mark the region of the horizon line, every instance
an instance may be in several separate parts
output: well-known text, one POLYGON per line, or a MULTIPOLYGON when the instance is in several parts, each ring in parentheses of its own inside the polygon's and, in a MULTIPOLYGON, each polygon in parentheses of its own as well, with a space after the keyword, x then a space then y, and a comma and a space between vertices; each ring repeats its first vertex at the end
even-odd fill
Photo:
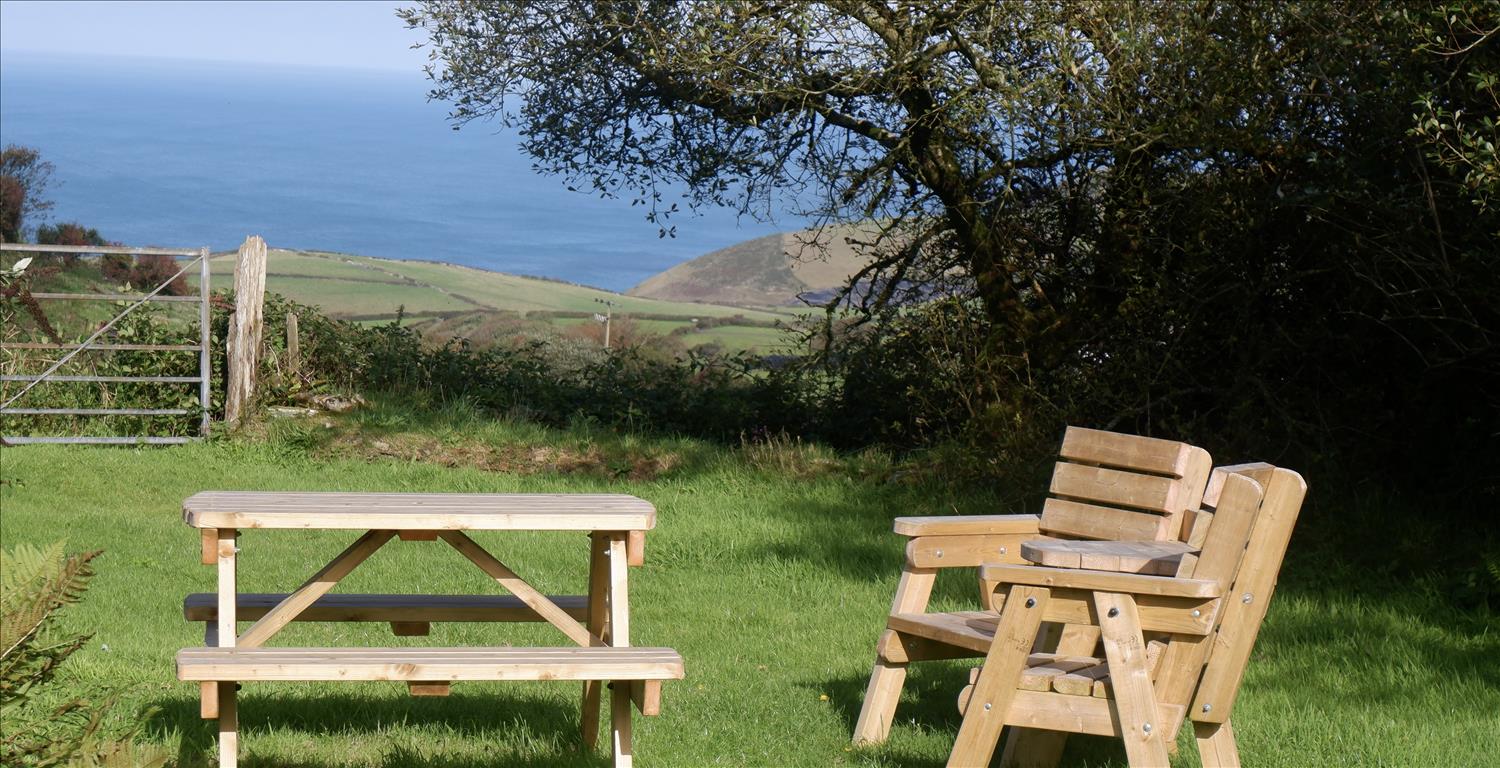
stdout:
POLYGON ((270 67, 293 70, 327 70, 372 73, 410 73, 428 79, 423 65, 408 67, 294 62, 246 59, 206 58, 195 56, 166 56, 162 55, 109 52, 100 53, 12 47, 0 47, 0 57, 12 54, 69 59, 121 59, 154 62, 181 62, 247 66, 252 67, 270 67))

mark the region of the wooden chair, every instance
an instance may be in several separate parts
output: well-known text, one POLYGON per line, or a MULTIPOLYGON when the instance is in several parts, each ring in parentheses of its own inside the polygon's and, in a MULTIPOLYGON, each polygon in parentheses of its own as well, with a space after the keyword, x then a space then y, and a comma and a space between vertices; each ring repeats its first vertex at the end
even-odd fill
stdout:
MULTIPOLYGON (((1185 443, 1071 427, 1066 431, 1042 514, 897 518, 894 532, 909 537, 905 563, 853 737, 855 744, 879 743, 887 737, 910 661, 984 656, 990 648, 995 615, 991 610, 931 614, 926 611, 938 569, 1028 563, 1026 556, 1047 562, 1082 561, 1087 540, 1129 541, 1130 552, 1106 552, 1097 547, 1087 555, 1092 565, 1135 571, 1174 572, 1179 561, 1191 551, 1191 533, 1210 472, 1211 460, 1207 452, 1185 443)), ((1039 649, 1079 656, 1093 654, 1099 638, 1098 628, 1087 625, 1087 610, 1074 610, 1066 619, 1050 619, 1038 638, 1039 649)), ((981 582, 981 608, 989 609, 993 587, 981 582)), ((1048 748, 1037 742, 1030 751, 1048 748)), ((1053 748, 1059 750, 1061 742, 1053 738, 1053 748)))
MULTIPOLYGON (((1272 593, 1285 549, 1306 492, 1304 480, 1294 471, 1259 464, 1216 469, 1204 501, 1217 509, 1200 517, 1201 552, 1181 558, 1176 576, 1164 576, 1031 566, 995 565, 982 568, 984 579, 994 584, 997 613, 968 625, 971 631, 989 635, 985 660, 960 698, 963 719, 948 766, 989 766, 1003 726, 1120 737, 1131 766, 1165 767, 1181 724, 1191 720, 1204 767, 1240 765, 1230 718, 1244 671, 1272 593), (1032 652, 1043 621, 1097 626, 1104 646, 1102 657, 1032 652)), ((1037 753, 1007 746, 1006 763, 1026 765, 1054 765, 1058 753, 1046 742, 1037 753)))

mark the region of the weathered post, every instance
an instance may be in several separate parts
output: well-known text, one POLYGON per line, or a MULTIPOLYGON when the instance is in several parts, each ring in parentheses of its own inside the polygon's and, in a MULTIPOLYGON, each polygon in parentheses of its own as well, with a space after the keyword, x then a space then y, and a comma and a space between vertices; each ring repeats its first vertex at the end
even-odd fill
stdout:
POLYGON ((239 250, 235 270, 235 312, 230 325, 227 342, 228 374, 225 402, 225 421, 231 428, 239 426, 253 398, 258 355, 263 331, 263 305, 266 271, 267 246, 260 236, 249 236, 239 250))
POLYGON ((285 368, 287 377, 294 381, 300 378, 300 344, 298 322, 298 317, 295 312, 288 312, 286 316, 286 355, 285 368))

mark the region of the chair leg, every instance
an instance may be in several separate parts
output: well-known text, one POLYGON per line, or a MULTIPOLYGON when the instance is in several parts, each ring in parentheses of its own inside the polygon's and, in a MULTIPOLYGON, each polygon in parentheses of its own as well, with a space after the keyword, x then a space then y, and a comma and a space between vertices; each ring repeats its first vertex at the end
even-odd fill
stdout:
POLYGON ((1129 595, 1096 591, 1094 595, 1114 698, 1114 703, 1129 763, 1132 768, 1164 768, 1170 764, 1163 734, 1167 725, 1160 716, 1149 670, 1145 644, 1134 600, 1129 595))
POLYGON ((1223 724, 1195 722, 1194 729, 1203 768, 1237 768, 1241 766, 1231 722, 1226 720, 1223 724))
MULTIPOLYGON (((852 738, 854 744, 876 744, 886 741, 906 675, 906 663, 889 662, 885 657, 885 649, 889 647, 891 630, 886 630, 882 635, 878 646, 877 657, 852 738)), ((916 568, 908 565, 903 571, 892 605, 891 613, 918 613, 926 609, 936 577, 936 570, 916 568)))
POLYGON ((853 740, 854 744, 875 744, 883 742, 887 738, 907 672, 907 664, 892 662, 877 658, 854 731, 853 740))
POLYGON ((1009 590, 992 643, 970 697, 956 741, 947 763, 950 768, 976 768, 989 765, 1016 691, 1027 658, 1032 648, 1050 592, 1047 588, 1016 586, 1009 590))

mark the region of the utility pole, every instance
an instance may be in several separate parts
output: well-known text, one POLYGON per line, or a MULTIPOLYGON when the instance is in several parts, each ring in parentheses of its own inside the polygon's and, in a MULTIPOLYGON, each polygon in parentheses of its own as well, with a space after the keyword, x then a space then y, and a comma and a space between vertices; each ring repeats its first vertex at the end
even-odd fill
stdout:
MULTIPOLYGON (((615 301, 596 298, 592 301, 606 306, 606 312, 602 320, 604 324, 604 349, 609 350, 611 346, 611 331, 612 311, 613 307, 617 305, 615 301)), ((596 322, 601 318, 596 312, 595 316, 596 322)))

